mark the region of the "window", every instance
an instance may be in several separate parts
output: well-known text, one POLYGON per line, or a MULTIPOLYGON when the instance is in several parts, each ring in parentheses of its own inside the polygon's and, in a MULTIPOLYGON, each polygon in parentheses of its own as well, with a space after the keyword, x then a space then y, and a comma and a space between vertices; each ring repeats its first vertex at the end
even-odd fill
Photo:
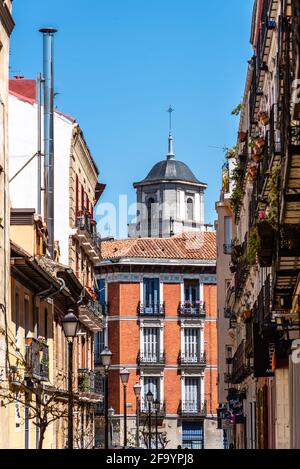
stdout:
POLYGON ((27 338, 30 331, 30 322, 29 305, 29 300, 26 298, 25 297, 24 303, 24 307, 25 325, 25 338, 27 338))
POLYGON ((81 348, 81 367, 82 369, 86 369, 86 341, 85 337, 82 337, 81 348))
POLYGON ((194 205, 193 198, 189 197, 188 199, 187 197, 187 220, 192 221, 194 218, 194 205))
POLYGON ((155 202, 153 198, 149 198, 147 203, 148 217, 148 237, 151 237, 152 235, 152 223, 153 211, 153 207, 152 207, 155 202))
POLYGON ((98 281, 98 299, 99 303, 103 306, 105 306, 106 298, 106 284, 105 279, 101 279, 99 280, 98 281))
POLYGON ((99 332, 98 331, 95 337, 95 355, 98 360, 100 360, 100 355, 103 350, 104 350, 105 346, 105 331, 103 330, 99 332))
POLYGON ((204 449, 204 439, 203 424, 200 422, 183 422, 182 427, 182 449, 204 449))
POLYGON ((145 313, 153 314, 155 313, 159 313, 159 279, 157 278, 152 278, 154 279, 147 278, 149 279, 144 279, 144 299, 145 313))
POLYGON ((75 191, 76 191, 75 198, 75 215, 76 219, 78 217, 79 207, 80 190, 79 189, 79 179, 77 173, 76 176, 76 184, 75 191))
POLYGON ((185 302, 194 305, 198 302, 199 302, 200 291, 199 286, 199 281, 188 280, 184 282, 184 298, 185 302))
POLYGON ((15 293, 15 338, 17 346, 19 346, 20 332, 20 319, 19 300, 19 294, 17 293, 15 293))
POLYGON ((159 356, 159 329, 157 328, 144 328, 143 331, 143 359, 150 362, 156 362, 159 356))
POLYGON ((156 377, 147 377, 149 378, 144 378, 143 392, 142 397, 143 395, 143 403, 142 401, 143 410, 148 412, 148 404, 146 396, 149 391, 151 391, 153 395, 153 402, 156 400, 160 400, 160 378, 156 377))
POLYGON ((195 362, 196 364, 199 356, 200 348, 200 330, 195 328, 185 328, 184 331, 184 359, 190 362, 195 362))
POLYGON ((183 412, 192 413, 196 413, 199 411, 200 405, 200 378, 185 378, 184 385, 184 393, 183 408, 183 412))
POLYGON ((44 313, 44 335, 46 342, 48 339, 48 312, 47 308, 45 308, 44 313))
POLYGON ((224 238, 225 245, 230 246, 232 241, 232 222, 231 217, 224 217, 224 232, 225 240, 224 238))

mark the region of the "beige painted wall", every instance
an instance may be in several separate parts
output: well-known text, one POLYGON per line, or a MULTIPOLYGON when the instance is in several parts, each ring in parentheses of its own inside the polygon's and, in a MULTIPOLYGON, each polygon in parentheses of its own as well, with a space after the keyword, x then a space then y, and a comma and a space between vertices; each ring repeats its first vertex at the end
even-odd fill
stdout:
MULTIPOLYGON (((5 317, 9 312, 9 227, 10 223, 9 208, 8 185, 9 176, 8 165, 8 99, 9 55, 10 39, 5 29, 1 24, 0 33, 0 150, 0 165, 2 170, 0 172, 0 306, 0 332, 5 328, 5 317)), ((5 352, 6 346, 3 334, 0 334, 0 368, 4 381, 6 378, 6 366, 5 352)), ((7 448, 9 435, 4 425, 0 425, 0 448, 7 448)), ((0 406, 0 422, 5 422, 8 418, 8 410, 0 406)), ((6 4, 11 12, 12 3, 11 0, 6 0, 6 4)), ((0 24, 2 20, 0 17, 0 24)))

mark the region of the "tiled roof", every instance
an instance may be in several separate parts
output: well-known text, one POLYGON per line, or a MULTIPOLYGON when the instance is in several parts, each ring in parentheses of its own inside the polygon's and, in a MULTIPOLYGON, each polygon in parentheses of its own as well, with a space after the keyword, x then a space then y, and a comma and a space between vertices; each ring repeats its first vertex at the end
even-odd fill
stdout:
POLYGON ((182 260, 187 259, 213 261, 216 259, 216 236, 215 232, 202 232, 198 233, 186 233, 169 238, 138 238, 122 240, 103 241, 101 244, 102 252, 102 259, 107 260, 119 258, 136 258, 169 259, 178 259, 182 260))

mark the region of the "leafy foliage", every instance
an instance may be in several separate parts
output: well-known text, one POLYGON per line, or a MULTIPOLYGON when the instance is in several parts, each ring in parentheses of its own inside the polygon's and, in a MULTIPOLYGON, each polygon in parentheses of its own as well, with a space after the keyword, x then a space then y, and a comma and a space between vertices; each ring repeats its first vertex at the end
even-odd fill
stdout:
POLYGON ((251 229, 250 231, 249 238, 247 246, 247 259, 250 265, 254 265, 256 262, 256 256, 259 250, 260 246, 260 239, 258 231, 257 225, 254 225, 251 229))
POLYGON ((237 116, 241 113, 242 109, 242 103, 240 103, 231 111, 231 115, 237 116))

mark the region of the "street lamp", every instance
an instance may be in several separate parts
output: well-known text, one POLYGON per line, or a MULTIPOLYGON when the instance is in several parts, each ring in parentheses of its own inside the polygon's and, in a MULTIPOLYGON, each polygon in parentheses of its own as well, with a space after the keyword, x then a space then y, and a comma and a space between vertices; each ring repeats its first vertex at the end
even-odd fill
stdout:
POLYGON ((139 423, 140 405, 140 399, 141 391, 142 387, 140 383, 136 383, 133 387, 136 398, 136 445, 138 449, 139 447, 139 423))
POLYGON ((149 448, 147 449, 151 449, 151 405, 153 401, 153 397, 154 399, 153 393, 149 390, 146 395, 146 399, 148 403, 149 421, 149 448))
POLYGON ((112 352, 108 349, 107 345, 100 354, 102 363, 103 367, 104 365, 105 379, 104 388, 105 394, 104 398, 105 412, 105 449, 108 449, 108 371, 111 363, 112 357, 112 352))
POLYGON ((72 387, 73 367, 73 341, 76 336, 79 322, 72 309, 69 309, 68 312, 62 321, 62 325, 65 336, 68 342, 68 449, 73 449, 73 391, 72 387))
POLYGON ((110 445, 108 446, 112 447, 113 445, 113 428, 112 419, 115 413, 115 411, 111 406, 108 410, 108 414, 110 425, 110 445))
POLYGON ((129 374, 129 372, 125 367, 120 373, 121 380, 123 384, 124 396, 124 448, 126 448, 127 444, 127 411, 126 394, 126 390, 129 379, 130 372, 129 374))
POLYGON ((153 404, 155 412, 155 419, 156 437, 156 449, 158 449, 158 413, 160 409, 160 401, 157 399, 156 399, 153 404))

